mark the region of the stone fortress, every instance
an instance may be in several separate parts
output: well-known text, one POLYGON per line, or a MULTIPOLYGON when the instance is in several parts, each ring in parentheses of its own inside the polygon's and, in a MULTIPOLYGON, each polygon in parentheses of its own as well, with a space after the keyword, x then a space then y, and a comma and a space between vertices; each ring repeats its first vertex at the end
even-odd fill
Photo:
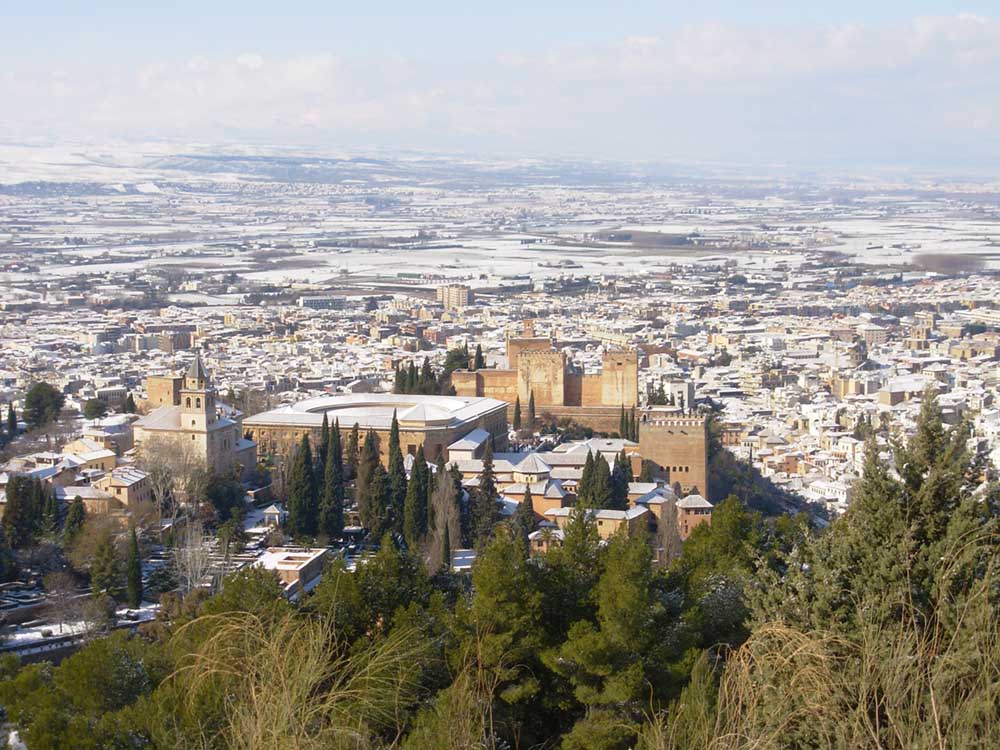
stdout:
POLYGON ((617 431, 622 407, 630 409, 638 405, 638 353, 634 351, 608 351, 603 354, 601 372, 587 375, 567 361, 565 353, 554 349, 552 339, 535 335, 533 321, 525 321, 523 336, 507 338, 507 368, 452 372, 452 383, 458 396, 491 398, 507 401, 512 418, 515 400, 520 400, 522 418, 526 416, 529 400, 533 394, 536 414, 540 418, 550 416, 558 420, 567 418, 598 431, 607 432, 617 431))

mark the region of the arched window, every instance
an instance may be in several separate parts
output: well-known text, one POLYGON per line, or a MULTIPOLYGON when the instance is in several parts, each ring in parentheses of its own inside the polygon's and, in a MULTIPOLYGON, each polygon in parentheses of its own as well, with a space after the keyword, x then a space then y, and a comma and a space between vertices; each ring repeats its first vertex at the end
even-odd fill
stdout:
POLYGON ((187 397, 186 400, 186 408, 190 408, 191 406, 191 401, 190 397, 187 397))
POLYGON ((201 400, 200 398, 196 398, 196 408, 200 408, 201 406, 201 400))

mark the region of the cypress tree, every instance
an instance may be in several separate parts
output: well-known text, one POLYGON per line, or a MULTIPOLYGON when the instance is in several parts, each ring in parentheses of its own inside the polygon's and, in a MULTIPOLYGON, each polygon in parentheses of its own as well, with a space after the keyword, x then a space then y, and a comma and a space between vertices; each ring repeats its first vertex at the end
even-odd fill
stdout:
POLYGON ((611 495, 607 507, 618 510, 626 510, 628 506, 628 499, 629 479, 623 464, 621 455, 620 454, 610 475, 611 489, 611 495))
POLYGON ((408 547, 411 551, 418 549, 428 530, 428 514, 430 502, 430 477, 422 445, 417 450, 407 488, 404 504, 403 533, 408 547))
POLYGON ((132 393, 130 392, 127 396, 123 406, 123 413, 133 414, 137 413, 137 407, 132 393))
POLYGON ((489 538, 497 518, 497 501, 498 495, 495 481, 492 448, 487 442, 483 456, 478 488, 471 511, 471 530, 474 546, 480 548, 489 538))
POLYGON ((348 439, 345 460, 345 480, 356 480, 360 445, 359 434, 359 425, 356 421, 352 428, 348 439))
POLYGON ((408 488, 404 462, 400 444, 399 425, 396 412, 394 409, 391 425, 389 443, 388 468, 391 502, 391 521, 393 528, 397 533, 402 531, 405 500, 408 488))
POLYGON ((534 531, 535 525, 535 516, 533 508, 533 499, 530 486, 526 485, 524 494, 521 501, 518 505, 513 516, 512 524, 518 539, 523 545, 526 556, 530 550, 530 544, 529 535, 534 531))
POLYGON ((417 393, 429 395, 435 393, 437 389, 437 382, 428 357, 425 357, 422 364, 419 377, 417 393))
POLYGON ((515 431, 521 431, 521 407, 519 397, 518 395, 515 400, 512 426, 515 431))
POLYGON ((599 452, 594 462, 593 481, 590 499, 593 508, 607 508, 611 507, 614 492, 609 465, 606 459, 599 452))
POLYGON ((381 465, 377 435, 370 429, 366 435, 358 457, 357 468, 356 495, 360 510, 362 505, 366 500, 369 486, 373 478, 376 467, 381 465))
POLYGON ((18 427, 18 422, 13 402, 9 402, 6 421, 8 434, 12 438, 17 437, 18 427))
POLYGON ((74 541, 84 523, 86 514, 84 505, 80 497, 76 497, 69 505, 63 527, 63 545, 68 546, 74 541))
POLYGON ((126 566, 126 602, 130 608, 135 609, 141 605, 143 590, 141 572, 141 557, 135 528, 132 527, 126 566))
POLYGON ((330 429, 327 414, 324 412, 320 438, 316 458, 316 465, 315 474, 317 478, 322 477, 325 469, 327 453, 329 449, 330 437, 330 429))
POLYGON ((6 489, 6 503, 3 514, 2 525, 12 549, 19 549, 30 546, 34 542, 36 523, 31 506, 32 498, 33 482, 25 477, 15 475, 11 476, 6 489))
POLYGON ((95 550, 90 572, 92 593, 96 596, 102 593, 106 593, 113 598, 117 598, 120 592, 120 575, 119 564, 111 533, 106 532, 95 550))
POLYGON ((8 582, 14 579, 17 572, 14 554, 8 542, 6 535, 2 526, 0 526, 0 582, 8 582))
POLYGON ((45 492, 45 497, 43 513, 42 526, 44 533, 53 535, 59 532, 58 504, 56 499, 55 492, 50 490, 45 492))
POLYGON ((473 370, 479 370, 485 368, 485 361, 482 350, 481 344, 477 344, 474 361, 473 370))
POLYGON ((638 443, 639 437, 639 431, 636 410, 633 405, 631 412, 630 423, 630 440, 638 443))
POLYGON ((528 416, 527 414, 528 422, 528 428, 533 431, 534 429, 536 419, 534 394, 533 396, 533 390, 529 393, 528 416))
POLYGON ((308 434, 305 434, 295 455, 290 472, 288 491, 288 527, 291 534, 295 537, 315 535, 317 529, 318 501, 313 466, 312 452, 308 434))
POLYGON ((630 483, 635 481, 630 457, 623 448, 618 458, 618 463, 621 465, 627 481, 630 483))
POLYGON ((419 374, 414 360, 411 360, 408 367, 406 381, 406 388, 405 393, 414 394, 418 392, 419 384, 419 374))
POLYGON ((584 507, 592 507, 591 497, 592 493, 594 466, 594 460, 592 452, 588 450, 587 458, 577 488, 577 505, 584 507))
POLYGON ((623 439, 628 439, 628 426, 626 417, 626 413, 623 402, 620 409, 619 429, 619 433, 623 439))
POLYGON ((398 394, 404 394, 406 390, 406 374, 401 364, 395 370, 393 393, 398 394))
POLYGON ((376 538, 381 540, 383 536, 391 531, 392 520, 391 515, 391 487, 389 477, 387 472, 380 462, 376 462, 367 483, 359 505, 359 509, 364 527, 369 530, 369 538, 376 538))
POLYGON ((340 433, 339 420, 335 420, 334 426, 331 431, 324 469, 323 491, 320 506, 319 530, 330 539, 335 539, 341 537, 343 533, 344 518, 343 513, 345 492, 343 459, 340 433))

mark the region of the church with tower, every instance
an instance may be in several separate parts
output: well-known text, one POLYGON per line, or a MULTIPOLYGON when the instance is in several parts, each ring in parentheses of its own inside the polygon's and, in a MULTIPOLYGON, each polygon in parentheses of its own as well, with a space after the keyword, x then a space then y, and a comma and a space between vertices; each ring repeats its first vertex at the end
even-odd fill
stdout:
POLYGON ((243 414, 230 406, 216 402, 214 387, 200 357, 197 356, 183 375, 171 376, 151 376, 146 379, 146 408, 150 411, 133 424, 134 445, 140 454, 145 450, 168 450, 189 451, 209 469, 218 474, 229 474, 236 470, 242 475, 254 468, 257 460, 256 443, 243 437, 243 414))

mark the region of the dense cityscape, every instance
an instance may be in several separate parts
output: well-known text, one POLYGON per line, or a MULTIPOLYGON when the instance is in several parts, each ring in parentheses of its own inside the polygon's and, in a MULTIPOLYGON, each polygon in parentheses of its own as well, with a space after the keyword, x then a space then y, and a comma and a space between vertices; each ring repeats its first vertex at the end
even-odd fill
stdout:
POLYGON ((45 750, 990 750, 1000 747, 1000 143, 1000 23, 992 3, 758 3, 455 3, 261 3, 81 4, 54 1, 5 7, 0 25, 0 615, 0 749, 45 750))

